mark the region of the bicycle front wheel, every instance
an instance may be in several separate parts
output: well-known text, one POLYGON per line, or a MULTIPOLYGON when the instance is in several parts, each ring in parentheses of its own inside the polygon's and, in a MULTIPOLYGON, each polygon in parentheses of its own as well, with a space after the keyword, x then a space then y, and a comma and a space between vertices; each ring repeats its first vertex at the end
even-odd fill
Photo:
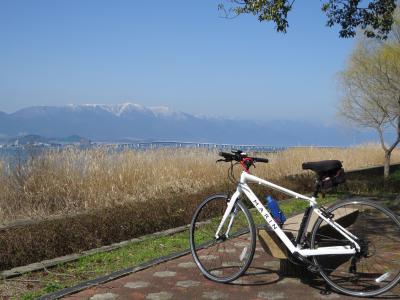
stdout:
POLYGON ((225 195, 214 195, 203 201, 198 208, 195 213, 190 226, 190 246, 193 257, 197 265, 205 277, 211 280, 224 283, 232 281, 236 279, 246 271, 250 265, 253 258, 256 244, 256 232, 253 220, 249 211, 241 201, 237 200, 234 208, 221 230, 218 238, 214 237, 216 233, 228 204, 228 197, 225 195))
MULTIPOLYGON (((341 202, 334 205, 326 210, 333 215, 332 220, 338 223, 357 238, 355 240, 361 248, 356 254, 348 255, 323 255, 313 257, 314 263, 319 266, 322 277, 336 290, 353 296, 364 297, 376 296, 389 290, 399 282, 400 278, 400 222, 396 215, 376 202, 364 199, 355 199, 341 202)), ((319 218, 313 228, 311 239, 311 248, 315 248, 331 246, 353 246, 350 241, 320 218, 319 218)))

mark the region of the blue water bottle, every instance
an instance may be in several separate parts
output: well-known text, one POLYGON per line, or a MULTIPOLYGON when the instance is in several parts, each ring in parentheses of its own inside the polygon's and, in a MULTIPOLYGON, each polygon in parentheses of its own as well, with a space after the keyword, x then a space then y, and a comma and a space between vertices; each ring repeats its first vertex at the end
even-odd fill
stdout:
POLYGON ((271 214, 275 221, 281 226, 285 223, 286 219, 286 218, 283 212, 281 211, 279 206, 276 200, 274 199, 269 195, 265 197, 267 207, 268 207, 271 214))

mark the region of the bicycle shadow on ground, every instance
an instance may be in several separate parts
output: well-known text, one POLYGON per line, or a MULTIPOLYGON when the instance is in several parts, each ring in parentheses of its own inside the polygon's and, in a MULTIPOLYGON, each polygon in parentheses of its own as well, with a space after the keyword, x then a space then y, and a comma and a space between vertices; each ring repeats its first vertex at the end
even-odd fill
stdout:
MULTIPOLYGON (((326 295, 335 294, 349 296, 349 295, 340 292, 332 289, 325 281, 322 277, 317 276, 319 275, 314 275, 311 277, 299 277, 300 281, 304 284, 309 286, 319 291, 321 295, 326 295)), ((400 285, 396 286, 398 287, 395 287, 390 291, 385 294, 367 298, 368 299, 400 299, 400 285)), ((354 299, 364 299, 366 298, 360 297, 354 297, 354 299)))
POLYGON ((275 284, 282 280, 283 278, 276 269, 275 270, 263 267, 253 267, 251 266, 240 278, 228 284, 232 285, 241 286, 255 286, 270 285, 275 284))
MULTIPOLYGON (((284 276, 280 274, 279 270, 263 267, 251 266, 240 278, 228 284, 234 286, 266 286, 283 283, 287 279, 287 284, 291 284, 291 280, 294 280, 311 288, 318 291, 323 296, 328 296, 332 294, 342 295, 352 297, 350 296, 331 289, 327 284, 323 278, 318 275, 311 274, 300 276, 284 276)), ((380 299, 386 299, 390 300, 395 299, 400 299, 400 285, 385 294, 379 296, 367 298, 380 299)), ((353 297, 355 299, 364 299, 366 298, 353 297)))

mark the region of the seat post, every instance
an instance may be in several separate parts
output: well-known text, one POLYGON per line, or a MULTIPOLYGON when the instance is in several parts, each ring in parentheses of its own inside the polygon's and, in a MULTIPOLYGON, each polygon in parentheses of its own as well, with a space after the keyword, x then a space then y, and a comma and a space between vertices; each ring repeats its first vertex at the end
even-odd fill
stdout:
POLYGON ((314 194, 313 192, 313 197, 318 198, 318 195, 321 189, 321 182, 320 177, 317 173, 316 175, 315 184, 314 194))

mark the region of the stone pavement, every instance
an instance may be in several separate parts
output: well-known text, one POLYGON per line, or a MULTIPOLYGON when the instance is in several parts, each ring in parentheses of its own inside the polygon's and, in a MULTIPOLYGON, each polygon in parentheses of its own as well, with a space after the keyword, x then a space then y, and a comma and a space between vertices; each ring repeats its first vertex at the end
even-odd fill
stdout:
MULTIPOLYGON (((62 299, 77 300, 87 299, 92 300, 136 299, 157 300, 193 300, 197 299, 207 300, 234 299, 247 300, 260 300, 267 299, 271 300, 288 299, 306 300, 311 299, 356 299, 356 298, 338 294, 334 292, 325 294, 325 284, 320 278, 292 278, 279 276, 279 260, 273 258, 266 254, 259 244, 257 244, 256 253, 251 266, 245 275, 230 284, 222 284, 213 282, 203 277, 194 262, 190 254, 177 258, 98 286, 92 287, 62 299)), ((383 296, 384 299, 400 299, 400 285, 383 296)))

